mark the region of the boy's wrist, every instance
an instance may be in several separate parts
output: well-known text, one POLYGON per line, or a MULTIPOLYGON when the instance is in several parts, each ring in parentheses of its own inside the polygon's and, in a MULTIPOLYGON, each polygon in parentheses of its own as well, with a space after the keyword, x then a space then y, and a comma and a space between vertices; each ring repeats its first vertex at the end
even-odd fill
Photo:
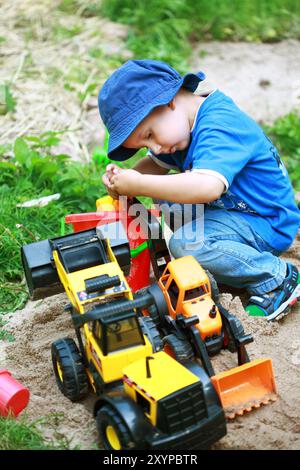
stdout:
POLYGON ((136 176, 133 189, 134 195, 135 196, 141 195, 142 194, 143 184, 144 174, 140 173, 139 172, 135 170, 136 172, 136 176))

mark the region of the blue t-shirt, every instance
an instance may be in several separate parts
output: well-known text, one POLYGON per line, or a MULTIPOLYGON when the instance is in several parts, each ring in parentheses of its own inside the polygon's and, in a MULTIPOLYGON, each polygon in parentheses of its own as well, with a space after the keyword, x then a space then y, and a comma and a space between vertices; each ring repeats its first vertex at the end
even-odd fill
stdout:
POLYGON ((178 151, 173 154, 162 154, 153 156, 163 166, 180 169, 182 172, 188 170, 214 175, 223 181, 226 189, 220 198, 207 204, 211 207, 217 207, 239 212, 262 238, 274 248, 280 251, 286 250, 292 243, 300 226, 300 212, 295 202, 293 191, 287 172, 276 148, 257 123, 238 108, 231 98, 217 90, 206 98, 200 107, 191 132, 191 139, 189 147, 184 151, 178 151))

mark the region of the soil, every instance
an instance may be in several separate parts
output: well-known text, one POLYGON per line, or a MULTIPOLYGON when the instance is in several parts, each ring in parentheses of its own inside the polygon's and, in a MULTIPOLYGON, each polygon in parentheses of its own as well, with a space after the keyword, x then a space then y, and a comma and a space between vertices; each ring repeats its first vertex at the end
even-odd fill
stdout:
MULTIPOLYGON (((41 20, 32 23, 36 33, 30 43, 31 73, 23 74, 22 67, 24 43, 20 35, 20 16, 28 10, 38 19, 45 14, 45 8, 49 7, 49 1, 32 2, 14 1, 14 9, 1 4, 7 23, 1 27, 1 37, 10 34, 9 44, 1 56, 6 60, 6 69, 1 72, 0 80, 13 77, 18 105, 18 112, 11 121, 9 116, 1 117, 1 125, 3 132, 0 143, 9 141, 25 132, 38 133, 47 129, 80 128, 62 139, 62 151, 68 152, 76 158, 87 158, 87 149, 96 143, 100 144, 104 134, 98 115, 96 97, 87 97, 82 107, 77 98, 65 90, 62 83, 50 84, 45 77, 46 66, 61 68, 71 54, 84 54, 88 48, 95 44, 93 37, 83 32, 79 39, 66 41, 63 47, 54 44, 49 48, 41 20)), ((8 324, 5 328, 11 330, 15 338, 15 342, 0 341, 0 368, 8 368, 17 379, 30 389, 31 397, 28 407, 22 414, 31 420, 47 417, 41 428, 46 437, 65 437, 72 448, 93 449, 98 445, 95 424, 92 417, 93 397, 76 404, 72 403, 61 394, 56 385, 51 363, 50 346, 53 341, 64 336, 75 337, 68 314, 62 310, 67 300, 63 293, 41 301, 29 301, 24 309, 7 316, 8 324)), ((294 306, 291 313, 277 322, 268 323, 262 318, 251 318, 245 314, 241 298, 233 292, 224 292, 221 297, 222 305, 242 319, 246 331, 253 334, 255 341, 247 348, 252 359, 267 357, 272 358, 278 390, 278 401, 228 422, 228 434, 214 445, 214 449, 300 449, 300 377, 299 373, 300 357, 300 304, 294 306)), ((298 41, 286 41, 276 44, 261 44, 201 43, 195 47, 190 63, 190 71, 203 70, 218 87, 233 97, 242 108, 259 121, 269 122, 299 106, 300 84, 300 49, 298 41)), ((125 26, 112 24, 104 19, 100 19, 103 46, 115 53, 130 57, 130 53, 124 49, 125 26)), ((225 350, 213 361, 217 371, 225 370, 236 365, 236 357, 225 350)), ((300 269, 300 235, 284 258, 289 259, 300 269)), ((85 27, 98 27, 93 18, 81 20, 85 27)))
POLYGON ((271 123, 277 118, 285 115, 293 109, 299 110, 300 106, 300 55, 299 40, 289 40, 278 43, 268 44, 251 44, 243 42, 238 43, 214 42, 196 44, 190 62, 192 71, 203 70, 210 81, 227 94, 249 115, 259 122, 271 123))

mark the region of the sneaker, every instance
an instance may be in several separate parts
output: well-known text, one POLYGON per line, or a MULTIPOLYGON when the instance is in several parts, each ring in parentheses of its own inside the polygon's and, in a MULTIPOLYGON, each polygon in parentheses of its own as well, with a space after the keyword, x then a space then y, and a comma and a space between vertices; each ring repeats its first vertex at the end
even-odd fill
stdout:
POLYGON ((279 316, 288 314, 290 311, 290 307, 300 300, 300 275, 297 268, 288 262, 287 267, 287 275, 283 283, 275 290, 262 295, 255 295, 250 297, 248 306, 246 308, 246 312, 253 316, 266 316, 268 321, 270 321, 278 318, 279 316))

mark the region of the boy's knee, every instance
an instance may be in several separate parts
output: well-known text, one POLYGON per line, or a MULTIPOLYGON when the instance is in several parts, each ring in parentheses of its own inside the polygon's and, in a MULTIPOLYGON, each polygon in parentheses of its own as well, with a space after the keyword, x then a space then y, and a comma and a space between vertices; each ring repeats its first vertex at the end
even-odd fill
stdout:
POLYGON ((169 242, 169 249, 171 253, 174 258, 179 258, 183 256, 185 256, 184 247, 182 241, 182 240, 174 238, 174 234, 173 234, 169 242))
POLYGON ((204 259, 211 250, 210 244, 205 242, 204 240, 197 240, 189 241, 178 237, 175 232, 171 238, 169 244, 169 248, 171 253, 174 258, 178 258, 183 256, 190 255, 195 256, 199 260, 204 259))

